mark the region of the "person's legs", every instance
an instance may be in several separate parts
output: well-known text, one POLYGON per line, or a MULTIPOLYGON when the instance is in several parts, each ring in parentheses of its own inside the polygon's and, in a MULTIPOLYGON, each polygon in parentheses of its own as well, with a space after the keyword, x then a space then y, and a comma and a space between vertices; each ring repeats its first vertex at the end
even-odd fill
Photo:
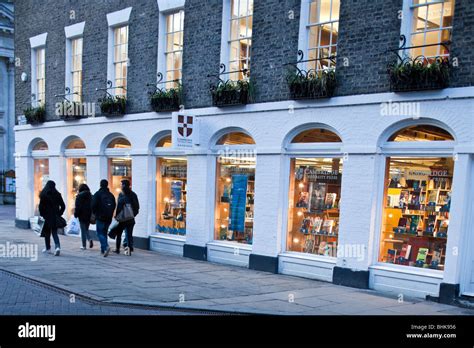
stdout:
POLYGON ((116 243, 116 253, 119 253, 121 244, 122 236, 124 228, 124 227, 123 223, 119 223, 118 227, 117 225, 116 243))
POLYGON ((132 222, 127 225, 125 229, 127 238, 127 246, 129 247, 130 251, 133 251, 133 245, 134 247, 133 238, 133 231, 135 223, 133 220, 132 222))
POLYGON ((101 246, 101 252, 103 253, 107 250, 108 246, 107 235, 108 224, 102 221, 98 220, 96 221, 97 233, 101 246))
POLYGON ((82 242, 82 246, 85 250, 86 246, 86 241, 90 239, 88 234, 88 230, 89 226, 84 222, 80 222, 81 236, 82 242))
POLYGON ((45 224, 43 228, 44 234, 45 243, 45 247, 46 251, 49 251, 51 248, 50 237, 51 239, 51 228, 49 227, 50 226, 45 224))
POLYGON ((59 249, 60 248, 60 244, 59 237, 57 231, 57 229, 52 229, 51 234, 52 234, 55 245, 55 249, 59 249))

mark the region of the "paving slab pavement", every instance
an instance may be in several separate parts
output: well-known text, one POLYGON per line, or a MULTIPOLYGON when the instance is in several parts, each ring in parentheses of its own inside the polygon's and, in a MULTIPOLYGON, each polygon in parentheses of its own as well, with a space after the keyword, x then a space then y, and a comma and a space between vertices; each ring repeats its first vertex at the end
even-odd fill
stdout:
MULTIPOLYGON (((85 295, 106 303, 136 303, 181 308, 196 308, 236 312, 288 315, 345 315, 358 314, 403 315, 411 314, 420 315, 474 315, 474 310, 445 305, 407 297, 400 303, 395 295, 334 285, 330 283, 278 274, 273 274, 230 266, 198 261, 185 258, 148 251, 138 250, 130 257, 111 253, 107 259, 101 256, 97 247, 84 251, 80 250, 80 238, 60 235, 62 249, 60 257, 40 253, 36 262, 26 258, 0 258, 0 268, 39 280, 74 293, 85 295)), ((13 243, 29 243, 37 246, 40 252, 43 247, 43 240, 30 230, 21 230, 14 227, 14 209, 0 206, 0 244, 13 243)))

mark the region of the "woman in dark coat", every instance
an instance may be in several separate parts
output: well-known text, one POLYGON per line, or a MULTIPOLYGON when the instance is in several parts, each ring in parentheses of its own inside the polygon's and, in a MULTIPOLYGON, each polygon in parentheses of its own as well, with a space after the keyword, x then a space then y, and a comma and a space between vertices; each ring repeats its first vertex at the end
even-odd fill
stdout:
POLYGON ((86 184, 81 184, 79 187, 79 192, 76 197, 75 204, 74 216, 79 220, 80 224, 82 243, 81 249, 84 250, 86 249, 86 242, 89 241, 89 247, 92 248, 93 246, 93 242, 89 234, 89 229, 92 212, 92 195, 89 188, 86 184))
POLYGON ((51 249, 50 239, 52 234, 55 244, 55 256, 59 256, 60 252, 60 243, 57 231, 58 227, 57 224, 58 218, 62 216, 65 210, 65 204, 60 193, 56 189, 54 181, 48 181, 39 196, 40 198, 39 209, 40 215, 45 221, 42 232, 45 239, 45 244, 46 248, 42 251, 45 253, 49 253, 51 249))

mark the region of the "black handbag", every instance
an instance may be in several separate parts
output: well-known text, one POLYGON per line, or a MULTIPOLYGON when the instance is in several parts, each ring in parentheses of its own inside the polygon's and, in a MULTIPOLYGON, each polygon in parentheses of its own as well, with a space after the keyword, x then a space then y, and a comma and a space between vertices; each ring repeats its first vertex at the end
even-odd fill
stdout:
POLYGON ((56 227, 59 228, 63 228, 67 226, 67 223, 65 219, 61 216, 57 216, 56 219, 56 227))

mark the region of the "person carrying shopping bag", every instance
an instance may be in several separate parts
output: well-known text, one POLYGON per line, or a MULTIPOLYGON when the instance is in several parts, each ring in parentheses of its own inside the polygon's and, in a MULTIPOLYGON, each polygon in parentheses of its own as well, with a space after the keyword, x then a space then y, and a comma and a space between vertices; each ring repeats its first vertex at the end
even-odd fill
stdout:
POLYGON ((90 222, 92 214, 92 195, 89 188, 86 184, 81 184, 79 187, 79 192, 75 200, 75 204, 74 217, 79 220, 81 233, 82 245, 81 250, 86 250, 86 242, 89 241, 89 248, 93 248, 93 242, 89 234, 89 230, 90 222))
POLYGON ((130 256, 133 250, 133 230, 135 223, 135 218, 139 212, 139 202, 136 193, 131 190, 129 180, 122 180, 122 192, 119 194, 117 208, 115 219, 120 223, 112 231, 112 235, 116 235, 116 248, 115 253, 119 254, 123 230, 124 231, 125 229, 126 235, 124 242, 124 254, 130 256))
POLYGON ((50 240, 52 234, 55 245, 55 256, 60 256, 60 242, 57 230, 66 226, 65 221, 62 217, 66 207, 61 194, 56 189, 56 185, 54 181, 48 181, 39 196, 40 200, 39 205, 39 212, 41 217, 45 220, 41 234, 45 239, 45 248, 42 253, 51 253, 51 244, 50 240))

